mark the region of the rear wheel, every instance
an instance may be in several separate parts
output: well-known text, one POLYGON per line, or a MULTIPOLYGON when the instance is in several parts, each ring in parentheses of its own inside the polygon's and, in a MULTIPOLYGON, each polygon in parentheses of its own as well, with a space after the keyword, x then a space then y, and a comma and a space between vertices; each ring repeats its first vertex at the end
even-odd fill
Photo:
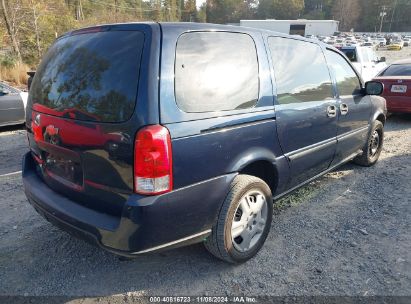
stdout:
POLYGON ((354 163, 364 166, 370 166, 374 165, 377 161, 380 155, 382 150, 384 133, 383 126, 382 122, 378 121, 375 121, 372 129, 369 135, 365 146, 364 146, 362 155, 359 156, 354 159, 354 163))
POLYGON ((220 211, 216 225, 212 228, 212 233, 205 242, 205 247, 215 256, 225 261, 232 263, 239 263, 244 262, 253 257, 260 249, 264 243, 269 231, 271 223, 273 210, 272 197, 270 189, 266 183, 260 179, 253 176, 245 175, 239 175, 234 180, 231 186, 231 189, 226 198, 220 211))

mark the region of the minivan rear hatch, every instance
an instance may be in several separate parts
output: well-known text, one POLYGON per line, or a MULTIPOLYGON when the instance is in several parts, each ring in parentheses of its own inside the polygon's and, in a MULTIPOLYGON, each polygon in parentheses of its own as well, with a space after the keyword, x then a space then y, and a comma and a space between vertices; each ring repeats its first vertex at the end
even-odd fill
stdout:
POLYGON ((119 215, 127 195, 133 191, 133 154, 134 132, 140 126, 130 122, 136 105, 141 61, 145 40, 144 32, 137 30, 120 30, 107 26, 102 26, 73 32, 58 39, 46 54, 37 70, 30 89, 30 101, 31 111, 28 123, 30 145, 33 156, 38 164, 38 171, 49 187, 91 208, 115 215, 119 215))

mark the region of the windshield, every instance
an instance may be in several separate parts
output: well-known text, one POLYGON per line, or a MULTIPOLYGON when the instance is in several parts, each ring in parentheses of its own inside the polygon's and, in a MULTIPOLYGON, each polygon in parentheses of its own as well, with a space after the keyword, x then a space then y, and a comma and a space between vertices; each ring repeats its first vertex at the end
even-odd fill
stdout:
POLYGON ((57 40, 44 57, 41 64, 34 77, 30 93, 34 110, 58 116, 81 120, 109 122, 121 122, 129 119, 134 111, 137 92, 140 64, 144 40, 144 33, 136 31, 106 31, 108 32, 86 33, 74 35, 57 40))
POLYGON ((404 64, 400 65, 398 64, 394 64, 390 66, 379 75, 380 76, 411 76, 411 64, 404 64))

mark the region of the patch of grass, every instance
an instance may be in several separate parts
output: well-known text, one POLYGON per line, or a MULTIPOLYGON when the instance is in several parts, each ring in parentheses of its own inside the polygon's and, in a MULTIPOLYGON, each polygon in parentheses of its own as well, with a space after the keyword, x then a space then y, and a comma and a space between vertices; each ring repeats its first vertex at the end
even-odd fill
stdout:
POLYGON ((319 189, 319 185, 320 181, 315 181, 303 187, 296 190, 290 194, 274 202, 274 210, 277 212, 287 209, 291 207, 297 206, 302 204, 313 197, 318 193, 319 189))
POLYGON ((21 63, 16 62, 11 58, 6 57, 2 57, 0 60, 0 80, 8 82, 12 85, 20 87, 26 85, 27 85, 27 81, 28 77, 27 73, 30 69, 28 65, 21 63))

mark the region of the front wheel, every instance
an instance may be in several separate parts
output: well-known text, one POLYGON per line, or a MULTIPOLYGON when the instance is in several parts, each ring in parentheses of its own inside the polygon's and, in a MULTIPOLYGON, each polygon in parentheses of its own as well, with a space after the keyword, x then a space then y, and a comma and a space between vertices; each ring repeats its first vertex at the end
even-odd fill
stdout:
POLYGON ((377 161, 382 151, 384 134, 383 125, 381 121, 375 121, 372 129, 369 135, 366 143, 362 151, 364 152, 359 156, 354 159, 354 163, 364 166, 370 166, 374 165, 377 161))
POLYGON ((246 175, 238 175, 231 184, 231 189, 226 198, 220 211, 217 222, 213 228, 211 235, 205 240, 205 246, 210 253, 223 260, 230 263, 242 263, 253 257, 260 249, 263 245, 267 237, 271 224, 273 207, 271 190, 265 182, 257 177, 246 175))

